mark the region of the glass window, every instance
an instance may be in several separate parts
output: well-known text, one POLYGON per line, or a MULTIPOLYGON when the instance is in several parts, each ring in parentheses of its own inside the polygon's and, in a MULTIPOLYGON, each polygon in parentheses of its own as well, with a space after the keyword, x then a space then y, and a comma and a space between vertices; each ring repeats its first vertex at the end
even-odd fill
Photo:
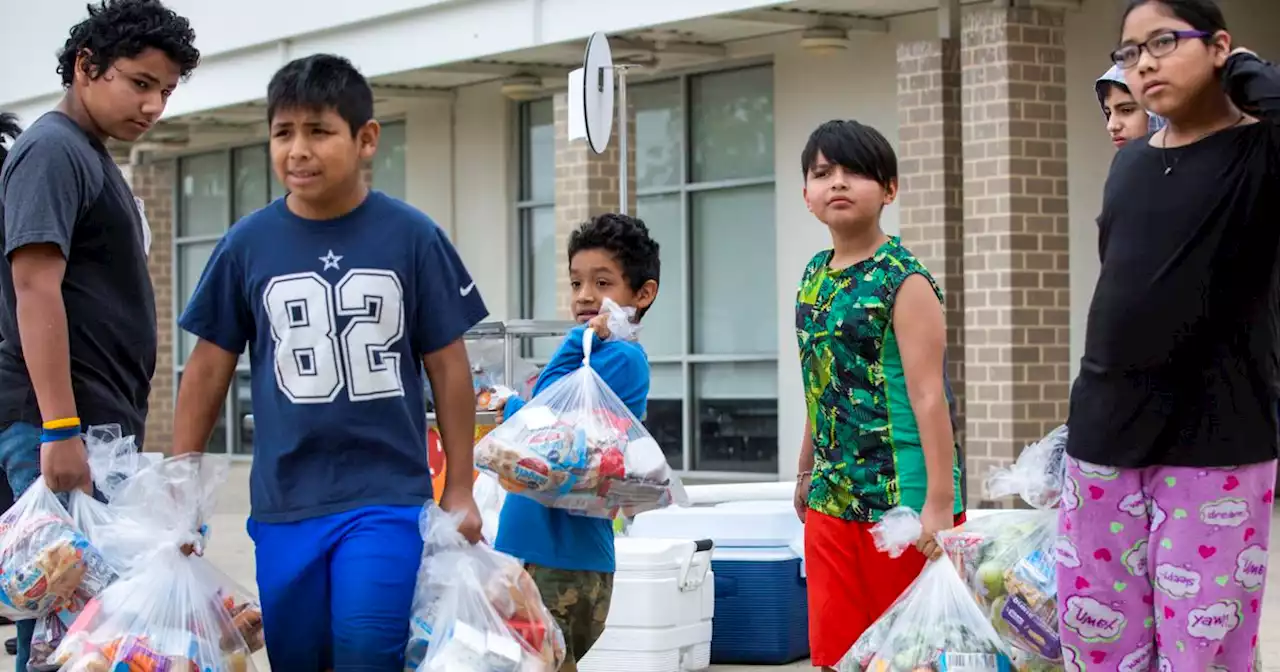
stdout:
POLYGON ((405 200, 407 191, 406 167, 407 131, 405 122, 394 122, 382 126, 378 149, 372 163, 372 187, 400 200, 405 200))
POLYGON ((180 162, 181 182, 179 218, 176 236, 181 237, 219 235, 226 230, 231 214, 230 192, 228 182, 230 173, 229 156, 228 152, 216 152, 183 158, 180 162))
POLYGON ((691 81, 690 102, 692 111, 691 130, 693 181, 706 182, 772 176, 774 168, 773 103, 773 70, 769 67, 758 67, 698 76, 691 81))
POLYGON ((555 211, 554 205, 528 208, 526 233, 528 248, 532 254, 528 258, 528 277, 530 281, 531 289, 529 318, 537 319, 557 319, 563 317, 558 308, 558 285, 557 272, 562 253, 557 249, 555 211))
POLYGON ((232 155, 235 174, 233 221, 237 221, 264 206, 270 199, 269 159, 266 144, 236 149, 232 155))
POLYGON ((699 364, 694 366, 695 396, 695 429, 697 446, 693 468, 704 471, 778 473, 777 386, 777 365, 774 361, 760 362, 699 364))
POLYGON ((684 127, 684 118, 682 106, 682 81, 677 79, 636 86, 628 91, 630 100, 634 100, 635 120, 635 164, 637 188, 642 190, 647 188, 676 186, 683 178, 684 149, 683 145, 684 127))
MULTIPOLYGON (((190 243, 178 246, 177 253, 177 267, 179 306, 179 317, 185 308, 201 277, 204 269, 216 245, 214 241, 213 242, 190 243)), ((178 342, 178 361, 184 364, 196 342, 197 338, 179 327, 178 342)))
POLYGON ((692 196, 693 259, 692 264, 693 331, 695 352, 708 354, 773 355, 777 353, 777 293, 775 267, 774 185, 766 185, 696 192, 692 196))
POLYGON ((526 103, 523 107, 523 120, 522 179, 521 200, 548 203, 554 203, 555 171, 555 139, 553 103, 550 98, 526 103))
POLYGON ((249 371, 241 371, 235 376, 230 394, 232 413, 232 420, 236 429, 232 434, 232 443, 231 450, 232 454, 252 455, 254 431, 246 421, 246 417, 252 414, 252 404, 251 377, 249 371))
POLYGON ((637 197, 637 216, 644 220, 653 238, 659 245, 662 262, 658 297, 643 319, 642 341, 650 356, 669 355, 682 355, 685 351, 683 309, 684 283, 682 262, 684 243, 680 193, 637 197))

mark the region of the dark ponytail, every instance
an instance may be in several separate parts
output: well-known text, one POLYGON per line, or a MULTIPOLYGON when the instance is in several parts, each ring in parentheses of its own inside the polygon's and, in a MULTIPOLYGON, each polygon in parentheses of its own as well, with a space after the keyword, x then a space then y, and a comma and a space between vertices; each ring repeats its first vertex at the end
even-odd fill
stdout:
MULTIPOLYGON (((1227 26, 1222 11, 1215 0, 1129 0, 1121 21, 1122 25, 1132 11, 1141 6, 1149 4, 1155 4, 1163 6, 1173 16, 1189 24, 1196 30, 1206 32, 1211 36, 1219 31, 1227 31, 1227 26)), ((1209 41, 1213 37, 1206 37, 1205 41, 1209 41)))

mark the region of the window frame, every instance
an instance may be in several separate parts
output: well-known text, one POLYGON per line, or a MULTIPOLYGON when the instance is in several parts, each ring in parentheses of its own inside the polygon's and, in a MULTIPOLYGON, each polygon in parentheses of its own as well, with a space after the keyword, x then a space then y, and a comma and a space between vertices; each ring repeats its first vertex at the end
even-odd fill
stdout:
MULTIPOLYGON (((667 260, 665 264, 678 263, 682 277, 682 291, 677 295, 663 293, 663 301, 679 301, 682 354, 649 356, 650 365, 678 365, 680 373, 681 445, 682 463, 676 471, 683 477, 706 481, 767 482, 776 480, 776 473, 701 470, 694 468, 697 424, 696 371, 699 365, 719 364, 772 363, 777 370, 780 348, 772 354, 700 354, 695 352, 693 267, 696 252, 693 248, 695 222, 691 222, 694 194, 754 186, 773 186, 776 194, 776 171, 757 177, 693 182, 693 131, 692 88, 698 78, 751 69, 768 69, 775 73, 773 62, 740 62, 730 67, 690 71, 644 79, 632 83, 632 89, 673 81, 679 82, 681 125, 681 155, 679 176, 675 184, 656 187, 637 187, 634 192, 637 201, 648 197, 675 196, 679 197, 681 252, 679 260, 667 260)), ((530 210, 555 203, 524 199, 529 167, 529 144, 528 105, 539 101, 520 103, 516 131, 518 145, 517 182, 519 186, 515 230, 519 275, 515 288, 519 315, 526 318, 532 315, 533 280, 532 265, 532 246, 527 232, 531 223, 530 210)), ((780 401, 775 396, 775 410, 780 401)))

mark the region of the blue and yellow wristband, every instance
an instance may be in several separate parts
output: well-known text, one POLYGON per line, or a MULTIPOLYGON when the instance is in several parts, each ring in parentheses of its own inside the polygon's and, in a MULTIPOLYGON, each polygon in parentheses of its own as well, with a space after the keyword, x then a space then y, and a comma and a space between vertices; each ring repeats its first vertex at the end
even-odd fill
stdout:
POLYGON ((57 442, 79 437, 81 433, 81 420, 77 417, 70 417, 44 422, 40 439, 41 443, 48 443, 57 442))

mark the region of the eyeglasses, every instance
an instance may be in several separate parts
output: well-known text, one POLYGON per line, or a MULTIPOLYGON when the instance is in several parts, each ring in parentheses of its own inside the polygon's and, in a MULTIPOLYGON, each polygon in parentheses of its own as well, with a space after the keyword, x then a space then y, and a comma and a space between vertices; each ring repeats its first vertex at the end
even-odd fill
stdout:
POLYGON ((1137 65, 1141 57, 1141 53, 1144 49, 1154 58, 1162 58, 1174 52, 1183 39, 1202 39, 1211 35, 1211 33, 1197 30, 1178 30, 1159 34, 1152 37, 1143 43, 1122 46, 1111 53, 1111 57, 1114 63, 1123 69, 1129 69, 1137 65))

